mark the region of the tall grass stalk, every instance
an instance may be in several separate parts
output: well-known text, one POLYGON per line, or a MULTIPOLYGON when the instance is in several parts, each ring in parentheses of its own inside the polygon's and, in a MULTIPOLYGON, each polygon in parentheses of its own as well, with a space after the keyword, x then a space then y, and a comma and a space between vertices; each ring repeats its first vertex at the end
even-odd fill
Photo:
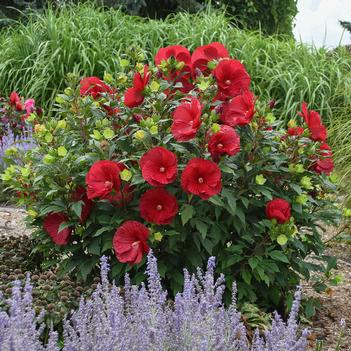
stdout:
POLYGON ((275 37, 265 37, 260 34, 237 29, 223 13, 208 9, 196 15, 180 13, 163 21, 148 20, 124 15, 120 11, 98 8, 90 3, 63 7, 58 10, 49 9, 44 13, 31 15, 26 25, 19 24, 0 33, 0 94, 6 94, 13 90, 18 90, 22 95, 35 97, 40 105, 50 107, 54 95, 64 87, 64 78, 67 73, 75 71, 84 76, 93 75, 102 76, 105 70, 112 74, 120 70, 118 58, 129 46, 134 45, 143 48, 150 59, 160 47, 172 44, 182 44, 192 49, 199 45, 215 41, 219 41, 226 45, 233 55, 244 61, 251 76, 255 93, 264 97, 278 100, 277 108, 282 117, 287 119, 294 115, 301 101, 305 100, 320 111, 327 122, 331 121, 335 110, 350 106, 351 90, 350 58, 344 49, 332 53, 323 48, 319 49, 296 43, 291 40, 282 41, 275 37))

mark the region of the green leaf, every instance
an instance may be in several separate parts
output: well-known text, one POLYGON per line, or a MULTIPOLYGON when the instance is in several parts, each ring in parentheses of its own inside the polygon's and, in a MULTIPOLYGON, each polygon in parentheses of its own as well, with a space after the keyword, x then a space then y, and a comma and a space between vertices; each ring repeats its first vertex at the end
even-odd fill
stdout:
POLYGON ((83 263, 79 265, 79 272, 85 282, 87 278, 87 277, 91 272, 95 266, 97 262, 97 259, 88 259, 90 260, 85 260, 85 262, 81 262, 83 263))
POLYGON ((289 261, 287 257, 283 252, 276 250, 269 252, 269 256, 276 260, 286 263, 289 263, 289 261))
POLYGON ((241 273, 241 275, 245 283, 249 285, 251 284, 252 275, 251 274, 248 270, 242 270, 241 273))
POLYGON ((195 212, 195 210, 193 206, 189 205, 184 205, 182 210, 181 212, 181 216, 182 224, 184 225, 194 216, 195 212))
POLYGON ((101 241, 99 236, 98 238, 94 238, 89 244, 87 248, 89 252, 95 255, 97 255, 99 256, 101 252, 100 247, 101 249, 101 241))
POLYGON ((259 261, 256 257, 252 257, 250 258, 249 258, 248 262, 252 270, 254 270, 257 266, 259 262, 259 261))
POLYGON ((72 203, 71 208, 76 215, 80 218, 82 210, 83 202, 84 201, 80 201, 72 203))
POLYGON ((212 255, 213 245, 214 247, 213 243, 208 239, 204 239, 206 240, 203 240, 202 244, 205 248, 209 255, 212 255))
POLYGON ((208 229, 208 225, 205 223, 197 219, 195 221, 194 219, 195 226, 197 230, 201 233, 202 239, 205 239, 207 234, 208 229))
POLYGON ((113 227, 109 226, 105 227, 103 227, 97 230, 93 235, 93 237, 95 237, 99 236, 103 233, 107 231, 110 231, 114 229, 113 227))
POLYGON ((216 206, 225 207, 225 205, 221 198, 217 195, 211 197, 207 200, 210 202, 216 205, 216 206))

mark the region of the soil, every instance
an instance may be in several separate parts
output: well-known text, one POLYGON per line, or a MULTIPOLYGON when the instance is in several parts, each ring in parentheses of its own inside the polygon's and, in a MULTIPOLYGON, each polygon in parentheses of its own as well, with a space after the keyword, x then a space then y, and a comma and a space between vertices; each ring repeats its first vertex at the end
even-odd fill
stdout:
MULTIPOLYGON (((333 273, 342 277, 342 282, 336 286, 333 287, 324 293, 316 293, 308 283, 303 285, 303 289, 305 296, 312 297, 319 300, 321 307, 313 318, 311 328, 310 344, 311 350, 315 348, 317 340, 323 341, 323 351, 334 351, 341 331, 340 324, 341 319, 344 318, 346 322, 346 329, 339 350, 346 351, 351 351, 351 244, 334 242, 336 241, 331 241, 328 245, 327 250, 327 254, 338 257, 338 267, 333 273)), ((0 207, 0 235, 7 234, 18 236, 25 235, 30 235, 30 230, 26 228, 24 221, 25 210, 11 207, 0 207)), ((330 238, 336 230, 330 230, 325 235, 325 241, 330 238)))

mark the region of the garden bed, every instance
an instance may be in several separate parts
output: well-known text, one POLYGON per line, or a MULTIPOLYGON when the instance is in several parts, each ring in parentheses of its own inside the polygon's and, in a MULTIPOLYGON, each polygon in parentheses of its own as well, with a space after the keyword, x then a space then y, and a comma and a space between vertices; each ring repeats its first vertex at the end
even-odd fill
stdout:
MULTIPOLYGON (((351 254, 351 245, 332 242, 328 248, 328 254, 335 255, 339 260, 337 269, 333 273, 342 276, 342 282, 325 293, 317 294, 309 284, 304 284, 303 290, 306 295, 315 298, 319 300, 321 307, 316 313, 312 320, 312 332, 310 338, 310 342, 311 348, 314 347, 316 340, 324 340, 324 350, 334 347, 339 336, 340 330, 340 319, 344 317, 348 326, 351 326, 351 307, 350 303, 351 297, 351 262, 346 260, 350 260, 351 254)), ((25 215, 25 210, 11 207, 0 207, 0 238, 6 236, 29 237, 30 231, 25 225, 24 221, 25 215)), ((66 284, 66 287, 72 287, 72 293, 69 298, 63 297, 64 301, 58 302, 63 313, 68 307, 62 307, 62 302, 70 307, 77 306, 79 295, 75 293, 83 290, 81 286, 67 277, 60 279, 56 278, 48 282, 50 284, 44 284, 44 279, 47 275, 54 276, 53 272, 49 272, 31 272, 32 274, 39 275, 40 280, 34 282, 35 288, 40 290, 44 285, 53 285, 49 288, 53 290, 61 284, 66 284), (73 300, 75 295, 76 301, 73 300)), ((348 348, 351 343, 351 328, 347 328, 340 350, 349 350, 348 348)), ((16 265, 11 268, 15 277, 23 277, 27 269, 23 268, 20 273, 21 267, 16 265)), ((52 316, 58 315, 61 311, 54 310, 52 316)), ((331 233, 326 233, 325 237, 327 240, 331 233)), ((55 294, 62 299, 63 294, 55 294)), ((85 288, 85 292, 89 293, 89 289, 85 288)), ((0 261, 0 265, 4 263, 0 261)))

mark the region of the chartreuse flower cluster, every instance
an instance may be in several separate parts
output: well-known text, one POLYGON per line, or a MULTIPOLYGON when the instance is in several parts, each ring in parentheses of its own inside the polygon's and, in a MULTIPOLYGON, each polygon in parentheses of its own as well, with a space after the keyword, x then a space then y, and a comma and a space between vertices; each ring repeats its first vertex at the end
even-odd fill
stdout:
POLYGON ((160 270, 168 287, 176 294, 182 284, 181 274, 184 264, 190 271, 205 265, 209 254, 218 257, 218 270, 226 273, 229 286, 234 279, 238 282, 239 299, 245 298, 254 301, 259 297, 266 305, 281 306, 297 284, 301 275, 309 276, 309 265, 303 260, 312 252, 320 256, 324 250, 317 228, 323 221, 329 223, 338 219, 330 193, 335 189, 329 177, 333 169, 332 153, 326 141, 327 132, 319 114, 304 103, 286 130, 274 115, 274 103, 261 102, 250 90, 251 79, 243 63, 232 57, 221 43, 213 43, 196 48, 192 54, 184 46, 176 45, 160 49, 151 64, 124 57, 120 60, 121 72, 116 78, 106 73, 104 81, 96 77, 83 78, 80 82, 72 74, 68 78, 68 88, 58 97, 55 117, 39 116, 30 119, 37 147, 26 153, 22 167, 11 165, 2 177, 8 186, 19 193, 21 203, 26 204, 39 244, 38 248, 51 264, 58 264, 66 271, 75 271, 85 279, 93 269, 102 253, 112 257, 112 277, 120 280, 129 271, 134 282, 144 280, 143 269, 147 253, 152 248, 160 263, 160 270))

